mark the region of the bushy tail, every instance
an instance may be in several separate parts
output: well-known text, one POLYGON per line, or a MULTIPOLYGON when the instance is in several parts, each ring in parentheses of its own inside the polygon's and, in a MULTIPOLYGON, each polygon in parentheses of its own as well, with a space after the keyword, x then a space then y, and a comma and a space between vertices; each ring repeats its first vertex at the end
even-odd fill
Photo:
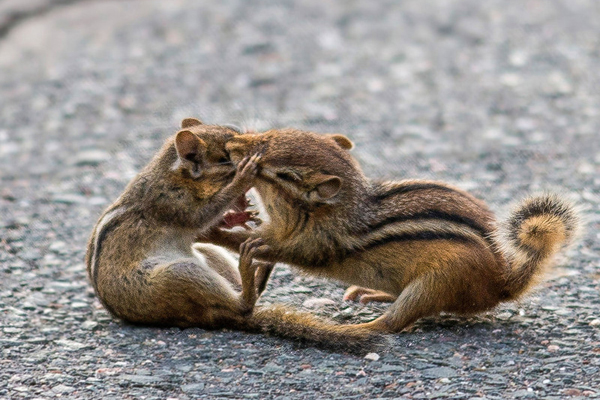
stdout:
POLYGON ((353 351, 368 351, 385 344, 385 337, 379 332, 359 325, 339 325, 319 318, 307 312, 303 312, 281 305, 273 305, 271 306, 257 306, 254 310, 250 322, 254 330, 273 335, 306 342, 326 348, 353 351))
POLYGON ((555 194, 546 194, 525 199, 516 207, 500 229, 497 239, 509 263, 510 267, 506 277, 506 289, 509 299, 516 299, 535 284, 548 266, 552 263, 553 257, 561 248, 573 242, 578 235, 581 225, 581 220, 576 206, 555 194))

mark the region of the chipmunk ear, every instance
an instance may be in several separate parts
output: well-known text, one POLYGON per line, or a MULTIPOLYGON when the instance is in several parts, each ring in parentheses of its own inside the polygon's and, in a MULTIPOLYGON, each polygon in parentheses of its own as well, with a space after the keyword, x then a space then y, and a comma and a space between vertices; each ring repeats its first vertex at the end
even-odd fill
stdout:
POLYGON ((181 128, 187 128, 193 126, 202 125, 203 123, 199 119, 193 118, 189 117, 191 118, 186 118, 181 121, 181 128))
POLYGON ((207 149, 206 143, 191 132, 186 130, 177 133, 175 140, 175 145, 178 155, 181 160, 185 160, 197 164, 201 163, 207 149))
POLYGON ((314 181, 315 185, 313 190, 309 194, 309 199, 311 200, 324 201, 329 200, 336 196, 339 192, 341 188, 342 184, 342 180, 338 177, 333 175, 328 175, 320 174, 319 176, 315 177, 314 181))
POLYGON ((347 150, 351 150, 354 146, 353 142, 348 138, 345 136, 341 134, 328 134, 327 136, 332 139, 343 149, 347 150))

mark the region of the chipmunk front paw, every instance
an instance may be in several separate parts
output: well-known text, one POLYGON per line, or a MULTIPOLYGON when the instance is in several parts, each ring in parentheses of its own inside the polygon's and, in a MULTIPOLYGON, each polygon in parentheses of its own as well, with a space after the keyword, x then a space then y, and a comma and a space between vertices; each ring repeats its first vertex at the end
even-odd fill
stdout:
POLYGON ((258 249, 262 244, 262 239, 253 238, 249 238, 240 245, 239 250, 239 271, 242 277, 243 281, 254 280, 254 276, 256 271, 256 267, 253 263, 253 260, 258 249))
POLYGON ((237 166, 236 174, 232 183, 235 185, 243 188, 244 192, 251 188, 258 173, 259 166, 258 164, 262 156, 259 154, 254 154, 253 156, 249 156, 244 158, 237 166))

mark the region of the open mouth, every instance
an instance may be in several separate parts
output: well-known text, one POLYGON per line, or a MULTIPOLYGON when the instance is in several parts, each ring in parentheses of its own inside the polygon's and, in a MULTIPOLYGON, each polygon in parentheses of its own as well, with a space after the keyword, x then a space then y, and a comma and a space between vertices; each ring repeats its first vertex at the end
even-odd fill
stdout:
POLYGON ((254 206, 246 196, 246 194, 243 194, 233 203, 232 208, 225 213, 221 222, 221 227, 227 229, 231 229, 238 226, 242 227, 250 231, 253 227, 250 225, 258 226, 262 222, 258 216, 259 212, 256 210, 249 210, 247 209, 254 206))

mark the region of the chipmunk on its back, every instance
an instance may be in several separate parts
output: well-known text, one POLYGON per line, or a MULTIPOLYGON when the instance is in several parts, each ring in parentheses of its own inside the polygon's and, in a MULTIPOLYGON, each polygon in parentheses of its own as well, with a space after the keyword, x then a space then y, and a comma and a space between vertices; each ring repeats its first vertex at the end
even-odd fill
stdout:
MULTIPOLYGON (((199 120, 187 119, 182 122, 182 130, 168 140, 148 165, 132 180, 118 200, 105 211, 98 222, 89 241, 86 259, 90 278, 97 294, 105 307, 113 314, 129 322, 164 325, 217 327, 230 324, 238 324, 253 307, 256 295, 250 286, 244 285, 241 297, 236 291, 236 286, 243 284, 232 257, 215 246, 203 245, 194 251, 191 246, 198 235, 220 222, 225 212, 246 192, 254 178, 256 165, 247 161, 236 171, 225 150, 225 143, 238 133, 226 128, 201 124, 199 120)), ((240 261, 240 267, 250 273, 251 268, 250 245, 240 261)))
POLYGON ((258 156, 246 157, 234 167, 224 146, 239 133, 226 127, 205 125, 194 119, 185 119, 179 132, 167 141, 150 163, 132 180, 123 193, 101 216, 90 237, 86 259, 88 274, 101 303, 114 315, 131 323, 187 327, 218 328, 227 327, 260 332, 271 332, 284 337, 304 339, 323 344, 350 348, 377 340, 378 336, 367 330, 349 330, 339 329, 306 313, 302 313, 282 306, 255 307, 256 300, 265 287, 273 265, 253 261, 254 255, 260 248, 260 241, 246 241, 232 250, 240 252, 238 271, 235 267, 237 263, 227 252, 215 246, 197 243, 197 239, 216 226, 242 225, 253 218, 253 214, 244 210, 246 191, 251 187, 256 175, 258 156))
POLYGON ((441 311, 469 314, 487 310, 502 302, 517 299, 533 284, 562 245, 572 241, 579 227, 579 219, 575 210, 569 203, 554 195, 535 197, 523 202, 501 229, 497 228, 494 216, 484 203, 464 191, 439 182, 426 181, 374 182, 365 178, 358 164, 350 155, 351 141, 342 135, 322 135, 290 129, 238 136, 226 145, 235 163, 254 151, 262 154, 256 185, 272 221, 251 233, 235 233, 213 230, 210 235, 216 243, 233 247, 248 237, 260 237, 271 249, 259 255, 265 260, 286 262, 310 274, 331 278, 354 285, 345 296, 350 299, 361 296, 364 301, 375 300, 395 301, 389 310, 375 321, 357 327, 386 331, 399 331, 418 319, 441 311))

